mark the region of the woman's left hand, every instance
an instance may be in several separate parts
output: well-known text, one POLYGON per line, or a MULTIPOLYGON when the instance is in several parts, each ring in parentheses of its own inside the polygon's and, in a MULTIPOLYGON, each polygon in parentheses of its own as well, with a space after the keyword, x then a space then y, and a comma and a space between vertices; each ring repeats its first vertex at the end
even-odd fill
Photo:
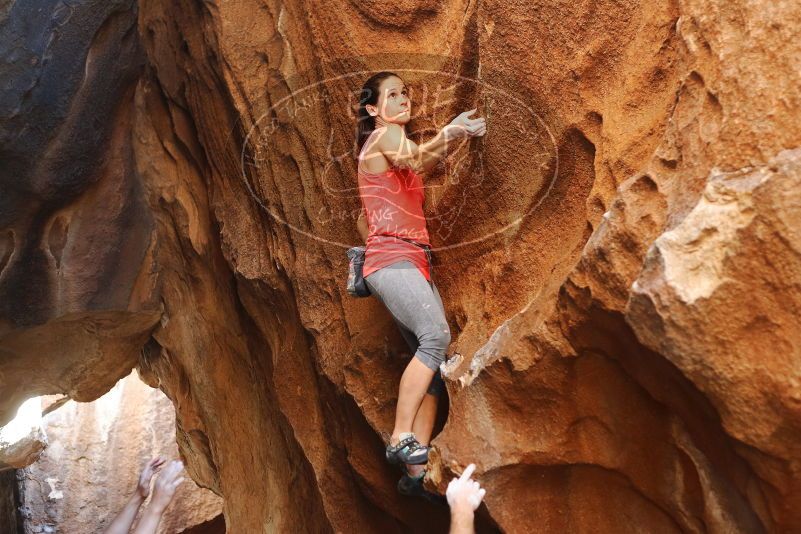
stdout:
POLYGON ((478 108, 474 108, 458 115, 445 129, 449 138, 454 139, 465 137, 474 137, 483 136, 486 132, 486 119, 481 117, 473 119, 468 117, 476 112, 478 108))

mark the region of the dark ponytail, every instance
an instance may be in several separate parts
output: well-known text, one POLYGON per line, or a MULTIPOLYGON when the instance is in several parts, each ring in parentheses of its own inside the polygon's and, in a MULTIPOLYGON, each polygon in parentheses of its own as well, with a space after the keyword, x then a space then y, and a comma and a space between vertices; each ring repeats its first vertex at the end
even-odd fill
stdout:
POLYGON ((379 88, 382 81, 392 76, 400 77, 394 73, 387 71, 381 71, 371 76, 364 84, 360 93, 357 117, 357 154, 361 153, 362 148, 367 139, 375 129, 375 118, 370 115, 366 109, 365 105, 377 105, 379 96, 379 88))

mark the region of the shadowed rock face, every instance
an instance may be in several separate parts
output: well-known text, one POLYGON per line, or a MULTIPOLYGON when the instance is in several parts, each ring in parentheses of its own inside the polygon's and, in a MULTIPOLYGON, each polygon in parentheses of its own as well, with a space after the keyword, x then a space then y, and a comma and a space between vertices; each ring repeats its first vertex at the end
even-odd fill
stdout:
POLYGON ((426 206, 436 254, 435 275, 452 329, 448 419, 435 442, 429 487, 442 492, 452 474, 473 460, 487 492, 481 528, 510 531, 784 532, 801 529, 800 497, 801 345, 795 319, 801 306, 798 197, 801 162, 798 3, 722 3, 706 0, 663 4, 550 2, 404 3, 274 5, 143 1, 135 5, 100 3, 39 11, 16 3, 3 8, 2 45, 10 66, 2 99, 1 321, 0 366, 5 414, 31 394, 66 392, 79 401, 97 397, 135 364, 149 385, 161 388, 176 406, 179 445, 193 480, 223 496, 226 525, 232 531, 443 531, 447 512, 396 495, 397 473, 383 463, 380 432, 390 431, 405 344, 386 310, 374 299, 351 299, 345 291, 345 247, 358 241, 354 209, 353 97, 370 71, 396 70, 413 89, 413 130, 425 139, 460 112, 477 106, 488 121, 487 137, 461 146, 427 179, 426 206), (426 95, 446 74, 462 82, 434 107, 426 95), (18 37, 28 8, 30 21, 23 46, 18 37))
POLYGON ((130 2, 85 3, 73 6, 48 2, 11 2, 5 7, 0 30, 3 88, 0 94, 0 326, 0 378, 4 412, 31 395, 63 390, 79 401, 96 399, 129 371, 159 314, 144 308, 134 292, 140 272, 149 268, 145 257, 151 241, 152 217, 142 194, 142 186, 134 174, 131 100, 145 60, 138 42, 134 4, 130 2))

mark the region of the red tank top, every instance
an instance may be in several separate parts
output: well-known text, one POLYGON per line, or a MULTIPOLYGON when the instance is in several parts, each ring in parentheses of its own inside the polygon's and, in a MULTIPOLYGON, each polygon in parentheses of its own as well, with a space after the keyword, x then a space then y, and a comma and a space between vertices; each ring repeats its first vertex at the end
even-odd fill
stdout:
POLYGON ((358 169, 358 183, 360 195, 369 230, 365 248, 364 277, 381 268, 399 261, 408 260, 417 267, 429 282, 430 278, 427 253, 423 248, 393 236, 403 237, 423 244, 430 245, 423 208, 424 194, 422 178, 412 170, 393 167, 383 173, 370 173, 358 169))

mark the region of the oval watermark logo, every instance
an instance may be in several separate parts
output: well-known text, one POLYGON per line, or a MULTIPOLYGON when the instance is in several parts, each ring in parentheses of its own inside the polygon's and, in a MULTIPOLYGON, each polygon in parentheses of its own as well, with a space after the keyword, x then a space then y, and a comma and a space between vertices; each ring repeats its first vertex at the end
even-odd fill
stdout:
MULTIPOLYGON (((455 59, 431 56, 385 55, 378 59, 374 57, 351 58, 319 70, 342 72, 313 82, 300 82, 317 77, 308 71, 269 88, 270 97, 283 93, 249 128, 240 154, 241 177, 254 200, 274 221, 321 243, 346 249, 363 242, 345 242, 342 236, 358 236, 357 219, 363 211, 357 174, 359 150, 356 138, 359 100, 364 82, 375 73, 385 69, 398 75, 409 89, 411 119, 406 126, 406 135, 419 145, 435 136, 460 113, 477 107, 471 118, 486 118, 486 135, 450 141, 447 153, 433 170, 423 174, 426 225, 433 251, 459 249, 488 241, 523 224, 548 198, 559 174, 557 142, 546 124, 525 98, 495 84, 500 78, 486 72, 474 78, 450 72, 455 59), (384 65, 373 70, 350 70, 336 66, 348 64, 384 65)), ((388 201, 385 213, 372 213, 370 217, 392 217, 393 204, 388 201)))

